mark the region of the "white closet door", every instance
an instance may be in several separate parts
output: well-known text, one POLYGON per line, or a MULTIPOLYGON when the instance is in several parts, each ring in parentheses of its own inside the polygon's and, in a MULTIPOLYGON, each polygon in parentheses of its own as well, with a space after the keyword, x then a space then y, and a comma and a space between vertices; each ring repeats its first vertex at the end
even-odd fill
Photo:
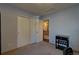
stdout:
POLYGON ((31 29, 32 34, 31 32, 32 36, 31 35, 32 38, 32 43, 36 43, 42 41, 43 40, 42 33, 43 35, 42 30, 41 26, 42 28, 42 23, 40 21, 38 17, 34 19, 33 18, 31 25, 32 23, 32 28, 31 26, 32 30, 31 29))
POLYGON ((17 27, 18 31, 17 29, 18 34, 17 45, 19 47, 21 47, 25 45, 30 44, 31 41, 30 36, 31 38, 30 34, 31 36, 30 27, 30 21, 29 20, 31 19, 23 17, 18 17, 17 24, 18 24, 17 27))

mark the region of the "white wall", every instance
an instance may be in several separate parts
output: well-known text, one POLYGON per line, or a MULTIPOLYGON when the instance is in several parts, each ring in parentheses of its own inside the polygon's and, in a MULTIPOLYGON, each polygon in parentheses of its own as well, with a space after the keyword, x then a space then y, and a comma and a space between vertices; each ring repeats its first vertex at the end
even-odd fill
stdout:
POLYGON ((50 43, 56 44, 55 43, 55 36, 59 34, 60 35, 65 35, 69 36, 69 43, 71 47, 75 50, 79 51, 79 6, 74 6, 74 7, 64 10, 60 12, 58 12, 54 14, 42 17, 42 19, 49 18, 49 37, 50 43))
MULTIPOLYGON (((1 52, 5 52, 10 50, 13 49, 17 48, 17 16, 28 16, 33 17, 34 22, 36 19, 37 21, 37 16, 35 16, 32 14, 30 14, 24 11, 14 7, 9 6, 4 4, 0 4, 1 20, 1 52)), ((34 34, 34 36, 35 36, 35 35, 34 34)), ((34 40, 34 39, 33 38, 33 40, 34 40)), ((40 41, 40 40, 39 39, 39 41, 40 41)))

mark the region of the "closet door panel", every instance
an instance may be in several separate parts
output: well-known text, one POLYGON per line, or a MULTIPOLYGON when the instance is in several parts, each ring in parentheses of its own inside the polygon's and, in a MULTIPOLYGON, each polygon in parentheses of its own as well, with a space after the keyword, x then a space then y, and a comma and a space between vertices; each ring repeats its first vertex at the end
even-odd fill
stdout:
POLYGON ((29 44, 30 44, 31 39, 30 38, 30 23, 29 18, 22 17, 18 17, 17 24, 18 22, 18 24, 17 28, 18 26, 17 30, 18 29, 17 33, 18 31, 18 35, 17 46, 19 47, 29 44))

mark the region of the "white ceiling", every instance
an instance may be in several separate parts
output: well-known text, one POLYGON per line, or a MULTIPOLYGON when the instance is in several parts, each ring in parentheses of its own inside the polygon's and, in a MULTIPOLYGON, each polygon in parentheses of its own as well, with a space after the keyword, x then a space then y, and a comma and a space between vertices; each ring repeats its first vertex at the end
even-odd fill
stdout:
POLYGON ((45 15, 57 12, 62 10, 73 6, 77 4, 71 3, 11 3, 13 4, 9 4, 11 5, 24 10, 34 14, 38 15, 42 16, 40 15, 45 15))

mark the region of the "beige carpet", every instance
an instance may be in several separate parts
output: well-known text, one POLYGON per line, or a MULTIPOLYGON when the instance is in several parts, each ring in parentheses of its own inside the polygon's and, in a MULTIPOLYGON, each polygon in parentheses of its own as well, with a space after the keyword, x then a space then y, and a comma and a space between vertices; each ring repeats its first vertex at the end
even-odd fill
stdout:
MULTIPOLYGON (((10 52, 5 53, 5 55, 62 55, 63 53, 61 50, 57 49, 55 49, 54 45, 52 45, 46 42, 38 42, 40 43, 31 44, 18 49, 14 50, 10 52)), ((75 54, 77 54, 76 52, 75 54)))

